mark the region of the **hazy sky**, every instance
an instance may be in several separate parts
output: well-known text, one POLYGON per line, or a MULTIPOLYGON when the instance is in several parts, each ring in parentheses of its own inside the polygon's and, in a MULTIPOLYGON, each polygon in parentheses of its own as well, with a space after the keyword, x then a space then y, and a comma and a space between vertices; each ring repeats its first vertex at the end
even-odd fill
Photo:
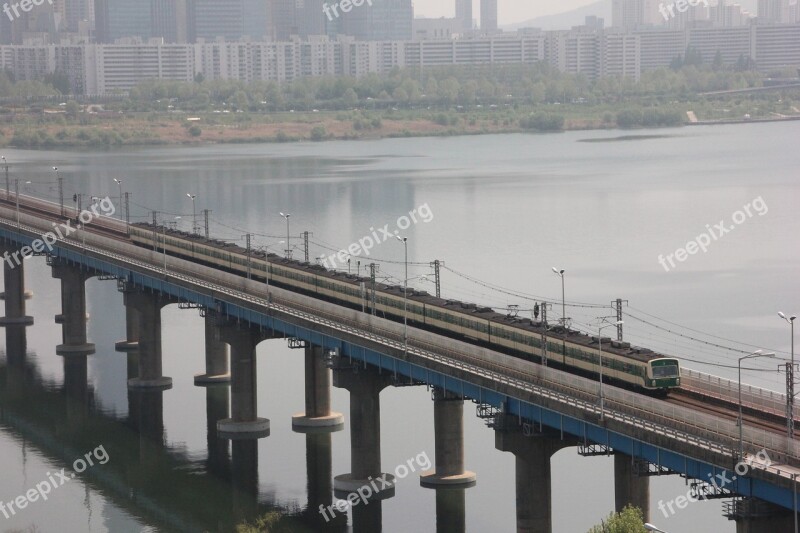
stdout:
MULTIPOLYGON (((591 0, 498 0, 499 24, 507 24, 521 22, 534 17, 564 12, 594 2, 591 0)), ((446 16, 454 16, 455 7, 455 0, 414 0, 415 16, 437 17, 446 16)), ((479 10, 480 0, 474 0, 473 14, 475 19, 479 19, 479 10)))

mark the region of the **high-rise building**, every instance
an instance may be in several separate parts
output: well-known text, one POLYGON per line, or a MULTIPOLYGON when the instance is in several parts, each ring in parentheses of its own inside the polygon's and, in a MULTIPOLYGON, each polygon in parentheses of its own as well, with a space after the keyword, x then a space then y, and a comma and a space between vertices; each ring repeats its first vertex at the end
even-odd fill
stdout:
POLYGON ((791 18, 790 0, 759 0, 758 5, 757 22, 770 24, 773 23, 789 23, 794 22, 791 18))
POLYGON ((471 30, 473 27, 473 0, 456 0, 455 11, 455 17, 462 30, 471 30))
POLYGON ((613 0, 612 5, 612 27, 630 30, 649 25, 661 25, 664 21, 663 16, 659 14, 659 4, 670 3, 665 0, 613 0))
POLYGON ((133 2, 129 0, 95 0, 95 31, 97 43, 112 43, 119 39, 132 37, 146 40, 150 38, 152 29, 151 22, 151 1, 133 2))
POLYGON ((355 7, 347 14, 339 17, 340 33, 352 36, 359 40, 410 40, 412 36, 413 6, 411 0, 380 0, 380 2, 374 2, 372 8, 366 5, 355 7))
POLYGON ((238 41, 244 37, 248 37, 254 40, 262 40, 267 33, 268 25, 268 5, 267 0, 187 0, 187 31, 189 40, 195 42, 200 39, 207 41, 212 41, 221 38, 227 41, 238 41))
POLYGON ((183 43, 187 42, 187 9, 186 0, 151 0, 151 37, 163 38, 165 43, 183 43))
POLYGON ((481 12, 481 17, 480 28, 483 33, 492 33, 498 31, 498 7, 497 0, 481 0, 480 8, 481 12))
POLYGON ((62 0, 61 4, 63 7, 63 15, 62 28, 64 28, 70 32, 78 32, 80 22, 90 20, 90 7, 89 9, 90 0, 62 0))

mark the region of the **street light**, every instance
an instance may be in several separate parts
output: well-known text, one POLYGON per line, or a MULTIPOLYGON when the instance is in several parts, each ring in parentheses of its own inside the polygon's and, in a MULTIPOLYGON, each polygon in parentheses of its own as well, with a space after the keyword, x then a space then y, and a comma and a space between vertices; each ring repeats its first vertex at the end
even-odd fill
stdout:
POLYGON ((738 415, 739 435, 739 460, 740 462, 744 460, 743 444, 743 420, 742 393, 741 364, 743 360, 762 357, 775 357, 775 353, 771 352, 767 353, 763 353, 760 349, 752 353, 738 359, 738 395, 739 411, 738 415))
POLYGON ((118 205, 121 210, 123 203, 122 182, 122 180, 120 179, 115 178, 112 180, 118 184, 119 192, 119 203, 118 205))
POLYGON ((647 531, 658 533, 667 533, 654 525, 650 523, 645 523, 644 526, 647 531))
POLYGON ((286 222, 287 231, 286 248, 286 259, 291 259, 290 233, 289 228, 289 219, 292 214, 280 212, 280 216, 284 218, 286 222))
POLYGON ((561 278, 562 284, 562 324, 566 329, 567 323, 565 308, 565 296, 564 277, 565 269, 557 269, 556 267, 552 267, 552 271, 561 278))
POLYGON ((793 406, 794 404, 794 371, 795 367, 794 352, 794 322, 797 317, 794 315, 788 317, 782 312, 778 312, 779 317, 789 323, 791 330, 791 361, 788 374, 787 385, 787 430, 789 439, 794 439, 794 434, 793 406))
MULTIPOLYGON (((598 328, 599 359, 600 371, 599 369, 600 385, 599 393, 600 399, 600 419, 604 419, 604 405, 603 382, 603 370, 602 347, 602 336, 601 334, 602 330, 611 327, 616 327, 623 324, 625 321, 617 321, 613 323, 606 323, 606 325, 600 325, 598 328)), ((607 318, 602 318, 604 322, 607 318)))
POLYGON ((5 156, 0 156, 3 162, 5 169, 6 196, 6 200, 10 200, 10 192, 9 171, 9 167, 5 156))
MULTIPOLYGON (((167 244, 166 240, 167 224, 164 224, 163 229, 163 237, 164 247, 163 251, 164 255, 164 267, 165 279, 168 275, 167 268, 167 250, 166 246, 167 244)), ((182 218, 179 216, 174 216, 175 221, 176 221, 182 218)))
POLYGON ((407 237, 401 237, 396 235, 396 238, 403 243, 404 247, 405 278, 404 279, 404 350, 404 357, 407 357, 408 345, 407 320, 407 300, 408 278, 408 266, 407 237))
POLYGON ((192 232, 193 234, 197 234, 197 230, 196 207, 195 201, 196 197, 197 196, 190 193, 187 193, 187 197, 188 197, 192 200, 193 212, 193 221, 192 232))
POLYGON ((270 296, 269 291, 269 277, 270 273, 269 252, 270 247, 279 245, 284 243, 286 241, 278 241, 278 242, 270 245, 264 246, 263 249, 265 253, 266 271, 266 285, 268 296, 270 296))
POLYGON ((53 166, 52 169, 55 171, 58 185, 60 202, 61 216, 65 216, 64 199, 63 183, 62 178, 60 178, 58 170, 59 170, 57 166, 53 166))

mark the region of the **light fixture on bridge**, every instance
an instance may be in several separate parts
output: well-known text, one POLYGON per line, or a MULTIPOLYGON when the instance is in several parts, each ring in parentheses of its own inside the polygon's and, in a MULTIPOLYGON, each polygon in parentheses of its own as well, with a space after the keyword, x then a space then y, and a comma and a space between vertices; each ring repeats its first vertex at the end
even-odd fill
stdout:
POLYGON ((794 422, 793 418, 794 410, 794 383, 795 385, 794 376, 795 365, 794 350, 794 322, 797 317, 794 315, 787 317, 783 312, 779 311, 777 315, 790 325, 791 333, 791 361, 786 365, 787 377, 787 432, 789 439, 794 439, 794 422))
POLYGON ((196 205, 195 201, 197 196, 190 193, 185 194, 192 200, 193 212, 193 217, 192 232, 193 234, 197 234, 197 228, 196 209, 196 205))
POLYGON ((566 329, 567 325, 567 320, 565 308, 565 276, 564 278, 565 270, 563 269, 559 269, 555 267, 552 267, 552 271, 561 278, 562 284, 562 324, 566 329))
POLYGON ((291 259, 290 233, 289 226, 289 219, 291 215, 290 213, 286 213, 280 212, 280 216, 284 218, 286 222, 287 233, 286 244, 286 259, 291 259))

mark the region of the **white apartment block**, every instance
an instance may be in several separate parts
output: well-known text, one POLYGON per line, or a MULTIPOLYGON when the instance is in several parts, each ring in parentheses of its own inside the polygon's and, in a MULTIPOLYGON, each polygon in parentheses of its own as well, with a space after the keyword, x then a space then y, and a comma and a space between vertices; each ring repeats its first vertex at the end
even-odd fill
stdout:
POLYGON ((404 67, 427 68, 438 66, 486 64, 531 64, 544 61, 563 72, 584 75, 591 79, 608 74, 639 79, 642 72, 668 66, 690 46, 700 50, 705 62, 713 61, 718 51, 726 64, 734 64, 742 57, 753 59, 760 70, 800 67, 800 24, 769 24, 725 28, 711 27, 682 30, 642 30, 631 32, 583 27, 567 31, 521 31, 516 34, 445 40, 409 41, 356 41, 350 38, 331 40, 323 37, 285 42, 211 42, 192 44, 163 44, 159 43, 30 45, 0 46, 0 68, 8 68, 21 80, 41 79, 47 74, 58 70, 68 76, 76 94, 101 95, 124 93, 146 79, 192 81, 198 73, 207 79, 287 82, 300 77, 345 75, 358 77, 404 67))

